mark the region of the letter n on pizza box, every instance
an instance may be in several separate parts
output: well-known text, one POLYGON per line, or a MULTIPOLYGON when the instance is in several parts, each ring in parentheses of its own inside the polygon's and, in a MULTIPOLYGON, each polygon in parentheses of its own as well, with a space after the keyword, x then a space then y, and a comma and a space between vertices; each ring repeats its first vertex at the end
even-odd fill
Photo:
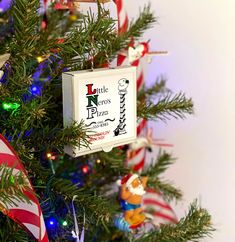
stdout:
POLYGON ((65 152, 74 157, 96 152, 102 150, 107 152, 111 150, 112 148, 134 142, 136 138, 136 118, 137 114, 136 107, 136 67, 119 67, 114 69, 96 69, 93 71, 87 71, 67 72, 62 74, 63 88, 63 105, 64 127, 68 126, 75 121, 78 122, 83 121, 90 132, 88 132, 89 136, 88 140, 90 143, 89 147, 85 147, 81 145, 79 147, 65 146, 65 152))

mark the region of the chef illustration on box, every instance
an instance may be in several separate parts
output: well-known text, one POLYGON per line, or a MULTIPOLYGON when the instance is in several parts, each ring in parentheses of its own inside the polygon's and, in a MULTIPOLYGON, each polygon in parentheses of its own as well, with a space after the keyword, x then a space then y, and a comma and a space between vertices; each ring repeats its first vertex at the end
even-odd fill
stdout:
POLYGON ((120 116, 119 123, 117 127, 114 131, 114 135, 116 136, 121 135, 126 133, 126 114, 125 101, 125 97, 127 93, 127 89, 129 85, 129 80, 123 78, 118 81, 118 87, 120 98, 120 116))

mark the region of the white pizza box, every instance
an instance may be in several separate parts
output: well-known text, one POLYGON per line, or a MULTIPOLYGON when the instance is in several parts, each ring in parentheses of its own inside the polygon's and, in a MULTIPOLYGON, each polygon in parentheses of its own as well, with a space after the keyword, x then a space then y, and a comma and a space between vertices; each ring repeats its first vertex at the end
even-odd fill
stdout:
POLYGON ((136 120, 137 112, 136 103, 137 99, 136 74, 136 67, 128 66, 109 69, 111 68, 106 68, 96 69, 92 71, 90 70, 70 72, 66 72, 62 74, 63 98, 63 108, 64 126, 66 127, 75 121, 79 123, 82 119, 89 130, 89 141, 92 143, 87 147, 79 147, 65 146, 65 152, 74 157, 96 152, 101 150, 108 152, 114 147, 120 146, 134 142, 136 138, 136 120))

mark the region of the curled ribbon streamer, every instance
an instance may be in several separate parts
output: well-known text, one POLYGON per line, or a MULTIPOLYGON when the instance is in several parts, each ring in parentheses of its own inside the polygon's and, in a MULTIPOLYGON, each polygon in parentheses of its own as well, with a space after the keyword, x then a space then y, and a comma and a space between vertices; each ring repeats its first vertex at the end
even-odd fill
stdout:
POLYGON ((72 206, 74 221, 75 227, 75 231, 72 231, 72 237, 76 239, 76 242, 84 242, 85 232, 85 226, 84 228, 85 222, 85 211, 84 214, 84 218, 83 227, 80 238, 79 237, 79 231, 78 224, 77 220, 76 213, 74 205, 74 200, 76 199, 77 195, 73 196, 72 202, 72 206))

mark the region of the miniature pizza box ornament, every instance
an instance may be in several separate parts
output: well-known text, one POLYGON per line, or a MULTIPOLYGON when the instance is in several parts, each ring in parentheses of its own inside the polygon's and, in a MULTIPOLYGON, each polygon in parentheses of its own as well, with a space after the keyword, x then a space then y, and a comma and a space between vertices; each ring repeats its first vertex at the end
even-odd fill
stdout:
POLYGON ((65 146, 65 152, 74 157, 96 152, 101 150, 108 152, 113 148, 119 146, 134 142, 136 138, 136 118, 137 114, 136 107, 136 67, 119 67, 114 69, 104 68, 91 71, 87 71, 67 72, 62 74, 63 84, 63 107, 64 125, 68 126, 75 121, 79 123, 82 119, 90 132, 89 141, 91 143, 89 147, 79 147, 65 146))

